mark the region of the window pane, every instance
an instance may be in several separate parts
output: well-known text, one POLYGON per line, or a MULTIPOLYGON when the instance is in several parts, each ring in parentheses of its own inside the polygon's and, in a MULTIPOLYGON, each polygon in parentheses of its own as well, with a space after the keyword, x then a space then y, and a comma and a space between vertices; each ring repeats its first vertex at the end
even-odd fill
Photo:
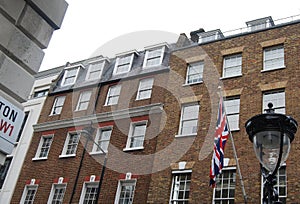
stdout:
POLYGON ((263 98, 263 113, 265 108, 266 110, 268 107, 268 103, 273 103, 273 108, 275 109, 275 113, 280 113, 285 114, 285 92, 282 90, 278 91, 268 92, 264 93, 263 98))
POLYGON ((236 55, 233 55, 224 57, 223 73, 223 77, 228 77, 241 75, 242 73, 242 55, 240 54, 236 55))
POLYGON ((284 49, 282 45, 280 46, 276 46, 264 49, 264 70, 270 70, 284 67, 284 49))
POLYGON ((135 188, 135 182, 125 181, 121 181, 120 184, 120 192, 119 199, 118 203, 121 204, 129 204, 133 203, 133 199, 135 188))
POLYGON ((12 160, 12 157, 7 157, 3 165, 1 165, 0 170, 0 190, 2 187, 4 182, 8 171, 12 160))
POLYGON ((94 184, 86 184, 85 194, 83 203, 86 204, 97 204, 95 203, 98 189, 98 185, 94 184))
POLYGON ((47 157, 48 155, 49 150, 53 139, 53 137, 42 137, 42 145, 41 145, 39 157, 41 158, 43 157, 47 157))
POLYGON ((182 135, 194 134, 197 133, 198 122, 199 106, 198 104, 194 105, 189 105, 183 106, 181 116, 181 124, 180 129, 181 127, 179 134, 182 135))
POLYGON ((65 70, 63 82, 63 85, 70 85, 75 83, 75 81, 77 73, 78 68, 75 68, 71 69, 65 70))
MULTIPOLYGON (((277 182, 274 186, 275 189, 277 190, 279 198, 282 201, 284 201, 283 203, 285 203, 285 198, 286 200, 287 194, 287 187, 286 178, 287 180, 286 173, 286 166, 281 166, 278 171, 276 176, 277 182)), ((263 184, 265 181, 264 177, 263 180, 262 185, 262 189, 264 192, 263 184)))
POLYGON ((80 95, 77 106, 77 108, 75 109, 80 110, 86 110, 88 107, 89 102, 91 95, 92 92, 90 91, 85 91, 87 92, 82 92, 80 95))
POLYGON ((139 147, 143 147, 144 140, 146 131, 146 124, 144 123, 142 124, 133 124, 132 128, 133 128, 132 134, 129 139, 130 139, 130 142, 129 146, 130 148, 139 147))
POLYGON ((240 103, 240 99, 238 98, 228 98, 224 101, 225 111, 226 111, 227 119, 229 123, 230 130, 238 130, 239 128, 239 119, 240 103))
POLYGON ((189 134, 197 133, 197 121, 195 120, 191 120, 193 121, 183 121, 182 126, 182 131, 181 133, 182 135, 189 134))
POLYGON ((89 80, 98 79, 101 77, 102 68, 104 64, 104 62, 102 62, 100 63, 91 64, 90 63, 88 72, 87 76, 88 75, 87 79, 89 80))
POLYGON ((52 204, 62 204, 63 202, 63 198, 65 193, 66 187, 66 185, 64 184, 60 184, 58 185, 54 185, 54 189, 52 201, 52 204))
POLYGON ((147 53, 147 57, 146 61, 145 66, 152 66, 159 65, 161 61, 162 53, 162 49, 164 48, 160 48, 158 49, 152 50, 148 50, 147 53))
POLYGON ((203 62, 199 62, 199 63, 190 64, 188 68, 187 77, 186 83, 189 84, 194 83, 201 82, 203 77, 203 70, 204 64, 203 62))
POLYGON ((118 73, 124 73, 129 71, 130 69, 131 64, 131 60, 133 56, 134 55, 130 55, 128 56, 118 57, 117 60, 115 70, 116 75, 118 73))
POLYGON ((191 173, 183 173, 181 174, 174 174, 173 177, 171 193, 171 203, 177 204, 178 203, 188 203, 190 188, 191 177, 191 173))
POLYGON ((70 135, 69 133, 69 140, 67 146, 66 155, 71 154, 75 154, 79 140, 79 134, 75 133, 71 133, 70 135))
POLYGON ((35 186, 26 186, 26 190, 25 194, 26 193, 24 201, 24 204, 33 204, 35 196, 37 189, 37 187, 35 186))
POLYGON ((188 106, 184 107, 183 112, 183 118, 184 120, 193 119, 197 119, 198 117, 199 106, 197 105, 190 105, 192 106, 188 106))
POLYGON ((153 83, 154 79, 152 78, 148 79, 145 79, 140 81, 139 86, 137 97, 138 100, 143 99, 150 98, 151 96, 153 83))
MULTIPOLYGON (((110 129, 104 129, 99 131, 100 133, 98 134, 100 134, 99 138, 98 143, 102 149, 103 151, 107 152, 109 143, 112 130, 110 129)), ((94 151, 101 151, 99 147, 96 144, 95 146, 96 150, 94 151)))
POLYGON ((65 97, 66 96, 59 96, 61 97, 57 97, 54 102, 51 114, 60 114, 62 109, 63 103, 64 105, 65 97))
POLYGON ((114 105, 118 103, 119 95, 120 95, 121 87, 120 85, 115 85, 117 86, 111 86, 109 89, 107 97, 106 105, 114 105))
POLYGON ((236 173, 236 169, 229 169, 223 168, 222 173, 217 176, 217 180, 216 181, 217 185, 215 189, 214 190, 214 199, 213 199, 215 203, 230 203, 234 202, 235 189, 236 181, 235 177, 236 173))

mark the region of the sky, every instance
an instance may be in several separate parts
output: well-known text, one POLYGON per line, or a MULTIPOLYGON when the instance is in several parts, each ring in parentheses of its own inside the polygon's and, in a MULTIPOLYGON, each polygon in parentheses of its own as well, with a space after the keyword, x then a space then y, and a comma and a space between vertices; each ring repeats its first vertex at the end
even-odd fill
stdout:
POLYGON ((55 31, 49 44, 48 48, 44 50, 45 54, 40 70, 41 71, 59 66, 64 65, 68 62, 74 62, 98 55, 113 57, 119 53, 135 49, 140 50, 147 46, 157 44, 161 42, 175 42, 180 34, 184 33, 189 37, 190 32, 204 27, 205 31, 219 29, 223 32, 240 28, 246 27, 245 22, 264 17, 271 16, 273 20, 280 19, 300 14, 300 3, 296 0, 275 1, 265 0, 254 0, 250 1, 236 0, 210 0, 206 1, 200 0, 153 0, 149 1, 137 0, 66 0, 69 5, 64 20, 60 29, 55 31))

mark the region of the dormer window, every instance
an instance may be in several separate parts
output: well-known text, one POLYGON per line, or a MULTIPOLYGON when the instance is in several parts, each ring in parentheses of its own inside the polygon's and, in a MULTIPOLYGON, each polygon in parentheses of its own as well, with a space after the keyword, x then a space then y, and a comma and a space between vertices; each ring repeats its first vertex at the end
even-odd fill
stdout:
POLYGON ((117 56, 116 63, 114 69, 114 74, 120 74, 129 72, 132 66, 134 57, 136 55, 138 55, 139 54, 135 51, 129 51, 131 52, 122 53, 118 55, 117 56))
POLYGON ((146 48, 146 52, 143 65, 144 68, 149 67, 160 65, 162 64, 163 59, 165 50, 167 46, 167 44, 165 43, 163 44, 154 46, 146 48))
POLYGON ((82 65, 78 66, 77 64, 77 66, 69 67, 65 69, 64 74, 61 85, 64 86, 73 85, 76 81, 78 75, 79 69, 82 65))
POLYGON ((262 18, 246 22, 246 24, 249 29, 249 31, 254 31, 263 29, 271 27, 275 25, 273 20, 271 16, 263 18, 262 18))
POLYGON ((220 29, 216 29, 218 30, 214 30, 206 32, 202 32, 198 34, 199 36, 199 41, 197 42, 202 43, 213 41, 224 38, 224 36, 220 29))
POLYGON ((104 68, 105 64, 107 60, 103 60, 101 61, 91 62, 88 67, 87 75, 86 76, 86 80, 96 80, 101 78, 102 72, 104 68))

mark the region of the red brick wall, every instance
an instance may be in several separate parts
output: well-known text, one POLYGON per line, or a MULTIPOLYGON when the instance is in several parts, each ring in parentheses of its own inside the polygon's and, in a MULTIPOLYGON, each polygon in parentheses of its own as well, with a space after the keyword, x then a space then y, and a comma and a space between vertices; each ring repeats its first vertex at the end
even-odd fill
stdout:
MULTIPOLYGON (((239 47, 243 47, 242 56, 242 76, 221 80, 227 94, 237 89, 241 90, 240 99, 240 117, 239 124, 240 130, 233 132, 233 136, 249 203, 260 203, 261 179, 260 175, 259 164, 244 128, 244 124, 248 119, 262 111, 262 93, 261 86, 272 86, 286 81, 285 89, 286 97, 286 113, 300 122, 300 108, 299 104, 300 96, 299 84, 300 68, 299 58, 300 54, 300 23, 286 26, 193 47, 174 52, 170 59, 170 73, 163 73, 151 76, 155 77, 152 95, 150 100, 135 101, 139 78, 121 81, 122 87, 121 95, 117 106, 104 106, 108 88, 111 84, 102 85, 100 92, 96 112, 101 113, 117 109, 142 106, 162 102, 164 110, 162 114, 149 121, 143 150, 123 152, 127 139, 130 120, 115 121, 111 138, 111 144, 118 150, 109 155, 109 165, 118 165, 123 168, 124 172, 117 172, 110 168, 106 170, 99 203, 113 203, 116 193, 119 175, 129 172, 153 172, 152 174, 138 175, 134 203, 169 203, 172 175, 172 163, 177 163, 181 161, 191 162, 192 176, 190 198, 190 203, 212 203, 213 190, 208 187, 210 162, 212 154, 212 145, 216 116, 210 112, 216 110, 219 80, 222 75, 223 58, 222 51, 239 47), (177 138, 181 111, 181 102, 193 97, 198 98, 200 103, 198 130, 196 137, 177 138), (284 37, 285 69, 261 72, 263 65, 263 48, 260 43, 270 40, 278 39, 284 37), (187 66, 187 59, 206 54, 209 58, 205 58, 204 73, 204 83, 188 86, 184 86, 187 66), (129 157, 139 156, 132 164, 127 160, 119 161, 123 153, 129 157), (147 160, 143 159, 145 155, 150 155, 147 160)), ((72 158, 59 159, 67 133, 67 129, 56 129, 49 156, 46 161, 32 161, 39 143, 42 133, 38 132, 33 137, 31 147, 26 158, 13 199, 12 203, 18 203, 22 194, 26 180, 33 178, 41 180, 36 199, 37 203, 47 201, 53 179, 62 176, 70 179, 64 201, 69 201, 82 150, 82 145, 78 148, 76 157, 72 158)), ((299 130, 292 144, 290 155, 287 162, 288 194, 287 203, 296 203, 300 201, 298 175, 299 163, 297 158, 300 153, 299 130)), ((67 97, 62 113, 58 116, 49 116, 55 96, 48 96, 39 121, 40 123, 70 118, 74 117, 74 107, 76 103, 72 105, 72 97, 78 97, 79 91, 66 93, 67 97)), ((88 155, 86 155, 74 198, 74 203, 79 200, 83 180, 85 176, 96 175, 100 174, 101 165, 88 155)), ((238 174, 237 173, 235 197, 235 203, 243 203, 243 196, 238 174)), ((231 139, 226 144, 225 157, 234 158, 231 143, 231 139)), ((93 113, 92 104, 89 109, 80 113, 75 113, 76 117, 93 113)), ((97 94, 97 88, 93 88, 93 93, 97 94)), ((104 159, 100 155, 99 159, 104 159)))

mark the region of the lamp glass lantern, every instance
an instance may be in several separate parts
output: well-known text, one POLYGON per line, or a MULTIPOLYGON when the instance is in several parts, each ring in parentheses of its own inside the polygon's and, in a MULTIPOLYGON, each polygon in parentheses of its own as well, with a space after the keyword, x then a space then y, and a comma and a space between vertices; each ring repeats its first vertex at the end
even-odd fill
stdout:
POLYGON ((281 114, 275 113, 273 107, 273 103, 268 103, 269 109, 266 109, 266 113, 257 115, 248 120, 245 125, 250 141, 253 142, 253 145, 256 156, 260 162, 263 167, 271 174, 275 174, 280 166, 285 162, 289 154, 290 149, 290 145, 294 138, 294 136, 297 130, 297 122, 292 117, 281 114))

